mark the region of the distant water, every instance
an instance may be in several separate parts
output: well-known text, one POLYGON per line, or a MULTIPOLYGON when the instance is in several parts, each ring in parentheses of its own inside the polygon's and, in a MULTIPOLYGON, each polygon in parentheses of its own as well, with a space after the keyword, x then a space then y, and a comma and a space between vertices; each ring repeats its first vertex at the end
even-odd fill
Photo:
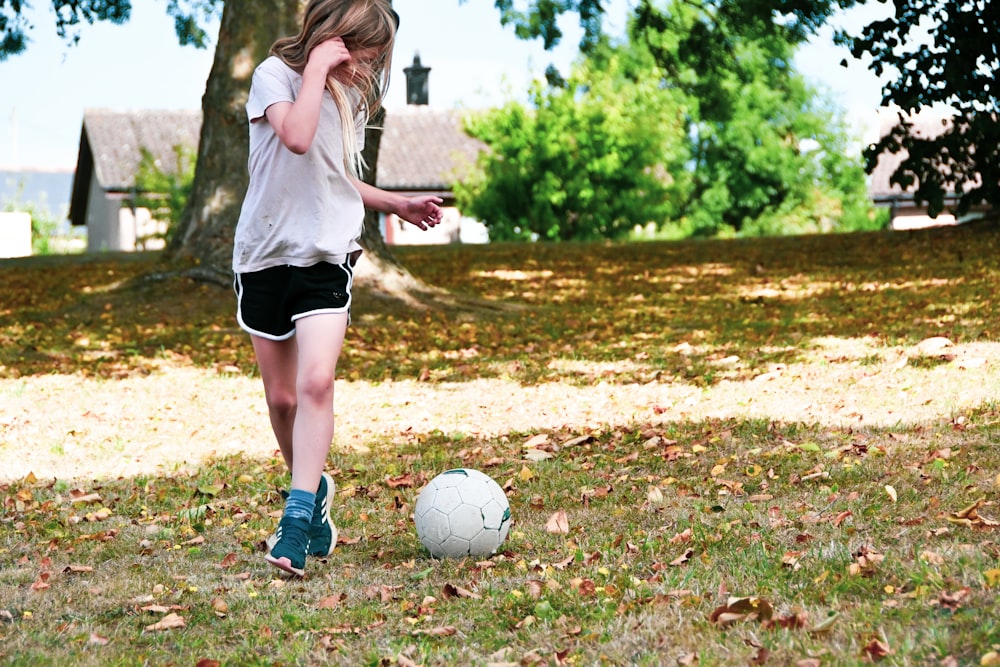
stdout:
POLYGON ((7 210, 11 204, 30 205, 47 212, 57 218, 65 218, 68 214, 74 172, 30 171, 0 171, 0 210, 7 210))

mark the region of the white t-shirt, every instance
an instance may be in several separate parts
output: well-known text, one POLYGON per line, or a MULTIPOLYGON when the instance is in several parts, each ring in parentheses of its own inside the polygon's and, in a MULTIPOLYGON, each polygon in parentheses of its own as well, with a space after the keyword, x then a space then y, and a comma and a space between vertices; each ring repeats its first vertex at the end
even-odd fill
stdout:
MULTIPOLYGON (((266 119, 265 110, 276 102, 294 102, 302 83, 302 76, 272 55, 261 63, 254 72, 246 108, 249 119, 249 184, 235 232, 233 263, 234 273, 245 273, 281 265, 310 266, 320 262, 343 263, 348 254, 360 248, 357 240, 363 231, 364 207, 361 196, 349 179, 345 168, 340 116, 332 96, 325 90, 316 136, 306 154, 298 155, 286 148, 266 119)), ((354 117, 359 146, 363 146, 365 118, 363 111, 354 117)))

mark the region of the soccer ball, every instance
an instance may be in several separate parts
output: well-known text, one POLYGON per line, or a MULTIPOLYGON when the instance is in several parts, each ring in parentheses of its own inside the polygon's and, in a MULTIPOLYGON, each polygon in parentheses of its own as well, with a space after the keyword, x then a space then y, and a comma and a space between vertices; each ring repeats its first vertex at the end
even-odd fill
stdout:
POLYGON ((507 537, 511 519, 509 502, 501 487, 488 475, 473 469, 460 468, 446 471, 433 478, 421 491, 415 503, 413 518, 419 540, 435 558, 461 558, 467 556, 485 557, 494 554, 507 537))

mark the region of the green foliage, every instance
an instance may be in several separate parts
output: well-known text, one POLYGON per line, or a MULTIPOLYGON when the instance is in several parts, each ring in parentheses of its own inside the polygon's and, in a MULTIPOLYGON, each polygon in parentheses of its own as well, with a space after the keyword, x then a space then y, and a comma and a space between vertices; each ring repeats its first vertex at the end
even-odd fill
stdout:
POLYGON ((668 75, 663 85, 683 91, 690 98, 693 111, 688 120, 692 146, 692 187, 682 205, 682 218, 670 223, 684 234, 707 236, 784 234, 867 228, 870 217, 865 180, 860 161, 848 157, 847 133, 839 114, 790 66, 799 35, 793 31, 732 24, 733 16, 725 8, 674 2, 661 9, 646 1, 639 8, 629 29, 634 51, 646 51, 668 75))
POLYGON ((471 123, 469 131, 492 147, 479 178, 458 188, 460 206, 488 224, 492 240, 620 238, 650 223, 670 230, 667 237, 795 234, 871 228, 875 225, 860 159, 849 157, 849 136, 840 115, 790 67, 797 37, 789 31, 729 30, 723 42, 703 42, 707 24, 723 30, 728 15, 677 2, 662 10, 644 2, 631 25, 629 41, 619 45, 599 44, 574 69, 564 86, 535 84, 529 109, 513 103, 471 123))
MULTIPOLYGON (((81 25, 104 21, 119 24, 127 23, 131 14, 131 0, 54 0, 50 3, 55 17, 55 25, 58 36, 72 44, 78 43, 81 37, 80 30, 81 25)), ((174 18, 176 31, 180 44, 205 48, 208 43, 208 34, 201 26, 219 14, 224 0, 169 0, 166 13, 174 18)), ((24 0, 0 0, 0 62, 13 55, 18 55, 26 49, 29 42, 29 33, 34 27, 23 11, 32 5, 24 0)))
POLYGON ((167 221, 167 230, 164 237, 168 242, 178 225, 191 192, 194 177, 197 153, 193 150, 179 145, 174 147, 176 162, 169 170, 164 170, 158 160, 146 149, 141 149, 142 155, 135 179, 135 195, 125 201, 128 206, 148 209, 154 219, 167 221))
MULTIPOLYGON (((109 21, 116 24, 124 23, 130 18, 131 4, 130 0, 52 0, 51 7, 54 13, 57 33, 60 37, 75 44, 80 40, 79 28, 82 23, 92 24, 96 21, 109 21)), ((29 40, 26 32, 33 27, 22 11, 31 5, 23 0, 0 0, 0 61, 24 51, 29 40)))
POLYGON ((480 158, 481 175, 455 187, 459 206, 487 224, 492 240, 580 240, 624 237, 635 225, 661 221, 674 213, 674 195, 680 184, 671 175, 680 173, 686 158, 682 109, 671 94, 659 89, 660 73, 654 68, 628 77, 620 57, 610 54, 584 62, 572 72, 564 87, 537 83, 532 90, 532 109, 513 102, 469 121, 468 132, 486 142, 492 150, 480 158))

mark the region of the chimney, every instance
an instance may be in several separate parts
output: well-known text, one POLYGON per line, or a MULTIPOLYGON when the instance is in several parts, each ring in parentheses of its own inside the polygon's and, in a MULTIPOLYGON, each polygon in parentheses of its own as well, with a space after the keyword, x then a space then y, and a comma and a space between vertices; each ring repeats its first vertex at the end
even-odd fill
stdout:
POLYGON ((407 100, 407 104, 412 105, 428 105, 428 75, 431 68, 422 66, 420 59, 419 54, 415 52, 413 63, 410 67, 407 67, 403 70, 406 77, 407 100))

